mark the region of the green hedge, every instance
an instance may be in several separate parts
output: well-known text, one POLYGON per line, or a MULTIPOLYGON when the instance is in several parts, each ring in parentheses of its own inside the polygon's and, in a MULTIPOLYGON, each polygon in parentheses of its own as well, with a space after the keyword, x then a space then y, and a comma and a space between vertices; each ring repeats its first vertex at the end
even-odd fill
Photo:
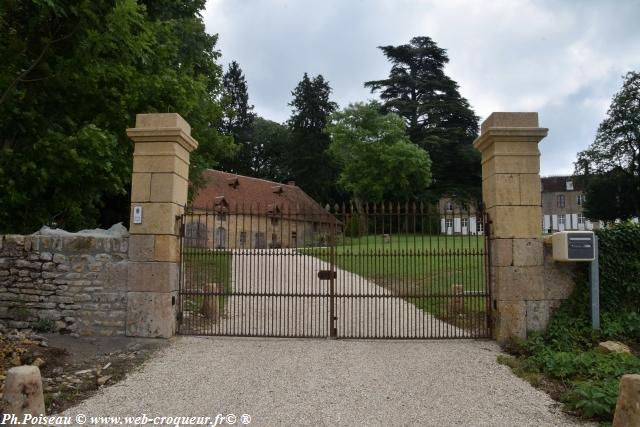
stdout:
POLYGON ((640 225, 628 222, 597 231, 600 248, 600 281, 601 331, 591 330, 589 288, 585 270, 570 298, 564 302, 551 321, 546 331, 541 334, 535 334, 526 341, 509 348, 516 358, 500 361, 512 367, 516 373, 538 384, 539 376, 543 376, 563 390, 562 399, 568 408, 585 417, 608 421, 612 419, 618 392, 619 378, 626 373, 640 373, 640 358, 636 357, 640 346, 640 225), (605 354, 596 350, 597 343, 605 340, 615 340, 624 342, 633 348, 637 354, 605 354))

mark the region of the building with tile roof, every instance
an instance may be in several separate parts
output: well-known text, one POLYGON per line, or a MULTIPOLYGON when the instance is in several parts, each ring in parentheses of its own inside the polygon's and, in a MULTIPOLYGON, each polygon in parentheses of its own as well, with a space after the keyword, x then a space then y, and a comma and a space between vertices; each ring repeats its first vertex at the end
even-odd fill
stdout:
POLYGON ((185 229, 185 245, 190 246, 221 248, 282 248, 321 245, 325 244, 332 227, 338 227, 339 223, 335 217, 292 182, 286 184, 214 170, 206 170, 202 176, 206 183, 193 199, 185 229))

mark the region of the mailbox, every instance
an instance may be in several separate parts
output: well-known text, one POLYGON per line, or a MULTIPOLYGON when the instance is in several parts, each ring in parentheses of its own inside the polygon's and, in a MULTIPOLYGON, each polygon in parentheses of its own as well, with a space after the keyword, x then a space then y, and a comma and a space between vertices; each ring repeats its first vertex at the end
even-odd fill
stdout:
POLYGON ((553 258, 556 261, 593 261, 595 258, 595 250, 594 233, 587 231, 563 231, 552 234, 553 258))

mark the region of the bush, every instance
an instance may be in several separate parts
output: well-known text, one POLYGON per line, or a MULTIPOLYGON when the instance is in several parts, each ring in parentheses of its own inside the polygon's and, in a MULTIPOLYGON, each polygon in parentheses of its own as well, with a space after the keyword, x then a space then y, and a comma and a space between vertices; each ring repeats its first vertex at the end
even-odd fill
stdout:
POLYGON ((593 349, 600 342, 606 340, 619 340, 638 348, 640 341, 640 225, 629 222, 597 231, 600 245, 600 287, 601 329, 597 331, 591 330, 589 290, 585 275, 578 281, 575 291, 562 305, 554 316, 545 332, 533 335, 510 351, 518 358, 509 360, 503 358, 498 361, 513 368, 514 372, 527 380, 541 374, 567 391, 561 396, 568 408, 585 417, 607 420, 612 419, 618 393, 619 379, 625 373, 640 373, 640 358, 629 354, 612 353, 606 354, 593 349))

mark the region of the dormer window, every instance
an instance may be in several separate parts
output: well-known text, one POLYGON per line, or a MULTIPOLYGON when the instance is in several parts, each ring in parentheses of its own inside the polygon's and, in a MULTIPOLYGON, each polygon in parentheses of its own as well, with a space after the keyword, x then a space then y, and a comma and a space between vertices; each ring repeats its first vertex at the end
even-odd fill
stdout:
POLYGON ((239 180, 236 176, 235 178, 231 178, 227 180, 228 185, 233 188, 236 189, 239 185, 239 180))
POLYGON ((574 190, 574 186, 572 181, 571 180, 567 180, 566 183, 566 190, 568 191, 572 191, 574 190))

